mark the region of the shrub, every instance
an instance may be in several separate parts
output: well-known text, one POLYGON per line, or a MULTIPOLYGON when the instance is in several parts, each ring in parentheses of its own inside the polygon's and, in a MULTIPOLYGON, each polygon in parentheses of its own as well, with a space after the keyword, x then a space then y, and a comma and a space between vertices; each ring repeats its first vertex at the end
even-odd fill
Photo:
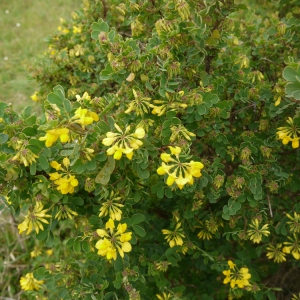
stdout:
POLYGON ((48 56, 34 75, 41 82, 41 90, 38 94, 45 113, 38 119, 28 107, 18 116, 8 104, 1 103, 1 197, 16 215, 23 211, 18 228, 20 233, 32 236, 35 244, 31 260, 20 281, 28 298, 51 299, 216 299, 276 299, 298 293, 298 285, 282 274, 288 271, 300 277, 294 267, 299 266, 300 253, 299 236, 299 150, 300 128, 299 105, 299 27, 293 11, 280 20, 272 4, 261 4, 259 14, 248 11, 246 6, 227 1, 175 1, 112 2, 110 7, 103 1, 85 2, 84 9, 74 14, 72 22, 63 22, 59 35, 52 37, 48 56), (46 99, 42 97, 52 84, 56 85, 46 99))

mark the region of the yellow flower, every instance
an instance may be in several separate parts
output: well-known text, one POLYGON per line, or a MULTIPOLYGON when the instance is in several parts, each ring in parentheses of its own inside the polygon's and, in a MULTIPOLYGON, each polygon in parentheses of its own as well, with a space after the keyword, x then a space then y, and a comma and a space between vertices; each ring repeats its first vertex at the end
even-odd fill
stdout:
POLYGON ((80 102, 84 100, 89 100, 87 101, 91 100, 91 99, 90 95, 86 92, 85 91, 82 97, 79 96, 81 95, 77 95, 75 96, 78 102, 80 102))
POLYGON ((276 106, 280 105, 281 101, 281 96, 279 95, 277 96, 276 96, 274 100, 275 100, 274 106, 275 105, 276 106))
POLYGON ((292 146, 294 149, 299 148, 299 143, 300 137, 297 135, 300 134, 300 128, 299 128, 295 126, 292 118, 290 117, 289 116, 286 122, 288 123, 288 126, 284 127, 281 127, 277 128, 277 132, 276 133, 279 139, 281 139, 283 144, 285 145, 289 143, 290 142, 292 142, 292 146))
POLYGON ((276 244, 275 246, 271 244, 270 243, 268 247, 265 248, 269 251, 266 255, 268 258, 269 259, 274 259, 274 262, 280 263, 281 262, 286 261, 285 254, 281 249, 282 245, 283 244, 276 244))
POLYGON ((53 253, 53 249, 50 249, 46 250, 46 252, 47 256, 51 256, 53 253))
POLYGON ((178 156, 181 152, 182 151, 180 147, 176 146, 175 147, 169 146, 169 148, 171 152, 171 154, 176 156, 177 159, 178 157, 178 156))
POLYGON ((131 245, 129 242, 132 237, 132 232, 126 232, 127 228, 127 223, 122 223, 124 224, 119 223, 115 231, 115 225, 114 220, 110 219, 106 224, 105 229, 97 229, 97 233, 101 238, 96 244, 95 246, 98 250, 98 255, 105 256, 108 261, 112 259, 117 260, 117 249, 120 256, 124 259, 124 252, 130 252, 132 249, 131 245))
POLYGON ((61 169, 62 169, 61 163, 60 165, 58 162, 54 161, 53 160, 50 164, 52 168, 56 169, 57 171, 61 169))
POLYGON ((180 222, 176 224, 175 229, 176 230, 172 231, 164 229, 163 228, 162 233, 166 235, 165 239, 169 242, 170 249, 171 248, 175 246, 182 246, 183 244, 183 239, 185 236, 181 227, 181 223, 180 222))
POLYGON ((68 157, 65 157, 63 160, 63 165, 68 168, 70 164, 70 161, 68 157))
POLYGON ((289 226, 290 230, 294 233, 300 233, 300 214, 298 214, 295 212, 294 211, 294 216, 293 218, 290 214, 286 214, 286 216, 292 221, 288 221, 287 223, 289 226))
POLYGON ((81 33, 82 32, 82 28, 79 26, 73 26, 73 32, 74 34, 81 33))
POLYGON ((135 132, 131 134, 128 134, 130 130, 130 126, 127 126, 124 133, 121 129, 116 123, 115 127, 119 133, 110 132, 106 133, 106 138, 102 139, 102 144, 106 146, 112 146, 106 151, 107 155, 113 155, 115 160, 120 160, 124 153, 128 159, 131 160, 133 156, 133 151, 138 149, 144 143, 139 140, 145 136, 145 130, 140 127, 136 128, 135 132))
POLYGON ((40 249, 41 248, 39 248, 36 246, 35 246, 33 251, 30 252, 30 256, 33 258, 37 257, 38 256, 42 253, 40 249))
POLYGON ((299 260, 300 258, 300 247, 298 239, 296 235, 294 233, 294 239, 290 237, 287 238, 292 242, 285 242, 282 244, 287 245, 281 250, 285 253, 291 253, 296 260, 299 260))
POLYGON ((32 211, 30 209, 25 217, 25 220, 20 224, 18 226, 19 232, 20 234, 25 231, 27 230, 26 235, 27 235, 34 229, 38 234, 40 230, 44 230, 43 224, 41 223, 49 224, 48 220, 45 219, 47 218, 51 218, 51 215, 46 214, 47 210, 48 209, 43 210, 44 205, 39 201, 38 201, 32 211))
POLYGON ((113 191, 112 191, 110 195, 110 197, 108 201, 102 203, 102 207, 100 208, 100 212, 99 217, 106 216, 109 214, 110 219, 120 221, 121 219, 122 214, 122 210, 120 208, 124 207, 124 205, 119 203, 115 203, 116 201, 120 201, 121 199, 121 197, 116 197, 113 191))
POLYGON ((236 265, 230 260, 228 261, 228 265, 230 269, 234 269, 236 265))
POLYGON ((39 140, 42 141, 46 141, 45 143, 46 147, 51 147, 53 143, 57 141, 58 139, 59 138, 62 143, 65 143, 69 141, 70 140, 69 135, 69 129, 65 128, 55 128, 57 129, 53 129, 46 131, 46 135, 44 137, 40 137, 39 140))
POLYGON ((61 192, 62 194, 66 194, 70 193, 70 194, 74 193, 74 188, 79 184, 77 179, 76 179, 74 175, 66 174, 68 175, 63 176, 60 174, 56 173, 50 173, 50 180, 55 180, 54 183, 55 184, 57 185, 57 190, 61 192), (59 178, 56 177, 60 176, 59 177, 59 178))
POLYGON ((252 239, 254 243, 260 243, 262 239, 262 235, 267 236, 271 233, 268 230, 268 224, 263 225, 262 228, 258 228, 260 227, 259 222, 257 218, 255 218, 249 226, 251 229, 250 228, 247 232, 247 234, 250 238, 251 241, 252 239))
POLYGON ((243 267, 243 268, 238 269, 234 263, 230 260, 229 259, 228 264, 230 269, 228 270, 224 270, 223 273, 226 277, 224 279, 223 283, 226 284, 230 283, 231 288, 235 288, 236 284, 239 288, 243 288, 250 285, 249 279, 251 278, 251 274, 249 274, 249 272, 248 268, 243 267))
POLYGON ((180 147, 176 146, 176 147, 169 146, 171 154, 165 153, 161 154, 162 165, 156 170, 159 175, 168 175, 166 182, 167 186, 171 186, 175 183, 181 190, 187 184, 193 185, 194 181, 194 177, 198 177, 202 176, 200 170, 205 166, 200 162, 191 161, 189 162, 183 162, 181 161, 184 156, 180 156, 181 151, 182 151, 180 147), (175 159, 171 157, 174 155, 175 159), (171 164, 165 164, 169 162, 171 164))
POLYGON ((97 121, 99 120, 99 116, 95 113, 87 110, 88 109, 83 109, 80 107, 75 111, 75 115, 71 118, 76 121, 73 122, 83 125, 82 126, 82 128, 85 128, 85 125, 89 125, 95 121, 97 121))
POLYGON ((19 161, 19 162, 24 164, 25 168, 26 167, 30 165, 34 162, 36 162, 36 158, 38 158, 38 156, 31 151, 32 150, 26 148, 22 148, 12 159, 13 160, 19 161))
POLYGON ((164 291, 163 294, 159 295, 160 294, 156 294, 156 297, 160 300, 167 300, 171 299, 171 294, 170 293, 166 294, 164 291))
POLYGON ((155 262, 155 268, 160 271, 165 272, 167 271, 169 265, 171 265, 171 263, 167 261, 162 261, 158 262, 155 262))
POLYGON ((38 94, 37 90, 36 92, 33 92, 35 93, 31 95, 31 99, 36 102, 39 100, 38 94))
POLYGON ((70 209, 67 205, 61 205, 59 208, 59 209, 54 218, 59 220, 61 219, 65 219, 70 218, 68 219, 73 219, 74 216, 78 216, 78 214, 74 211, 70 209))
POLYGON ((39 290, 44 282, 43 280, 36 280, 33 275, 33 273, 27 273, 24 278, 23 275, 20 280, 21 289, 22 289, 25 291, 30 291, 39 290))
POLYGON ((125 112, 127 114, 131 113, 133 111, 138 115, 144 116, 144 113, 149 113, 149 109, 153 106, 149 101, 152 99, 150 98, 145 97, 142 95, 138 95, 136 91, 133 88, 133 94, 135 99, 131 101, 128 108, 125 112))

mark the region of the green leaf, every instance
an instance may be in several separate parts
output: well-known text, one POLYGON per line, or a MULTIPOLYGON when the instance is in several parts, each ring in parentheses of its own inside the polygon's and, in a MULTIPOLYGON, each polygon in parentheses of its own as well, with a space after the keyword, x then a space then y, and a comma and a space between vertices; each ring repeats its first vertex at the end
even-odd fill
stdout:
POLYGON ((120 255, 118 255, 116 260, 114 262, 114 267, 115 271, 116 271, 118 272, 123 270, 123 263, 122 259, 120 255))
POLYGON ((292 97, 296 99, 296 100, 300 100, 300 82, 292 82, 294 83, 289 83, 287 84, 285 90, 287 98, 288 97, 292 97))
POLYGON ((199 115, 204 115, 206 112, 206 107, 202 104, 203 105, 198 105, 197 107, 197 111, 199 115))
POLYGON ((102 121, 98 121, 100 122, 97 122, 97 126, 94 127, 95 131, 101 134, 105 133, 110 131, 110 127, 109 126, 106 122, 102 121))
POLYGON ((276 296, 274 295, 273 291, 269 290, 267 293, 268 299, 271 300, 276 300, 276 296))
POLYGON ((60 299, 66 299, 66 297, 68 294, 68 290, 65 288, 63 288, 63 289, 59 291, 58 296, 60 299))
POLYGON ((84 204, 84 200, 82 198, 78 197, 70 197, 70 202, 73 204, 80 206, 84 204))
POLYGON ((95 182, 100 184, 105 185, 110 181, 110 176, 114 170, 115 168, 115 161, 112 156, 108 156, 108 159, 106 163, 99 173, 98 174, 95 179, 95 182))
POLYGON ((58 85, 54 87, 53 90, 56 95, 62 100, 66 99, 65 98, 65 93, 63 87, 59 85, 58 85))
POLYGON ((36 238, 41 241, 45 240, 48 235, 48 231, 44 230, 45 231, 40 231, 37 235, 36 233, 36 238))
POLYGON ((29 118, 31 116, 32 112, 31 106, 28 106, 23 109, 22 114, 24 118, 25 119, 29 118))
POLYGON ((9 137, 9 135, 1 133, 0 134, 0 144, 3 144, 7 142, 9 137))
POLYGON ((113 299, 113 300, 117 298, 115 298, 115 293, 113 292, 109 292, 105 294, 104 299, 106 300, 113 299), (114 299, 113 298, 114 296, 114 299))
POLYGON ((37 135, 37 130, 38 126, 36 125, 37 126, 27 127, 22 130, 22 134, 23 133, 28 136, 33 136, 33 137, 37 135))
POLYGON ((109 31, 109 27, 108 24, 101 19, 97 22, 98 23, 94 22, 91 27, 93 31, 97 31, 101 32, 102 31, 107 32, 109 31))
POLYGON ((141 194, 137 191, 136 191, 133 196, 134 202, 136 202, 136 203, 140 201, 141 197, 141 194))
POLYGON ((81 252, 81 244, 79 240, 78 239, 76 240, 75 241, 73 245, 73 248, 75 252, 81 252))
POLYGON ((49 103, 57 105, 60 108, 62 108, 62 101, 59 96, 58 97, 55 93, 51 93, 47 96, 47 101, 48 99, 49 103))
POLYGON ((73 246, 74 242, 75 239, 73 238, 71 238, 67 241, 66 246, 70 248, 73 246))
POLYGON ((89 243, 87 241, 83 241, 81 244, 83 251, 86 253, 90 252, 91 250, 89 243))
POLYGON ((49 198, 52 202, 57 203, 60 199, 57 195, 53 194, 51 194, 50 193, 49 198))
POLYGON ((46 239, 45 246, 47 247, 51 247, 49 248, 53 247, 54 241, 54 236, 52 232, 53 231, 49 231, 47 241, 46 239))
POLYGON ((39 161, 39 163, 41 167, 43 170, 47 170, 49 168, 49 164, 47 159, 45 155, 43 154, 41 154, 38 159, 39 161))
POLYGON ((209 107, 213 104, 215 104, 219 102, 219 97, 215 94, 213 94, 209 92, 203 95, 203 100, 207 107, 209 107))
POLYGON ((37 117, 34 115, 30 117, 25 120, 25 124, 30 126, 35 124, 36 122, 37 117))
POLYGON ((150 174, 150 172, 146 169, 139 168, 141 167, 137 165, 137 171, 139 178, 144 179, 145 179, 149 178, 150 174))
POLYGON ((63 102, 64 107, 66 111, 67 112, 71 112, 72 108, 71 103, 69 100, 65 99, 63 102))
POLYGON ((283 76, 285 80, 295 82, 297 81, 296 76, 299 76, 298 72, 294 69, 288 66, 283 70, 283 76))
POLYGON ((32 164, 30 166, 30 173, 31 175, 35 175, 36 173, 36 162, 32 162, 32 164))
POLYGON ((255 300, 262 300, 263 298, 263 292, 261 291, 257 291, 259 292, 254 293, 254 296, 255 300))
POLYGON ((140 226, 136 225, 133 225, 132 227, 136 234, 140 236, 140 237, 144 237, 146 235, 146 231, 140 226))
POLYGON ((38 280, 44 279, 45 277, 45 273, 47 273, 47 271, 45 267, 41 267, 33 271, 34 278, 38 280))
POLYGON ((135 225, 141 223, 145 221, 145 216, 143 214, 139 213, 134 215, 131 217, 132 223, 132 225, 135 225))

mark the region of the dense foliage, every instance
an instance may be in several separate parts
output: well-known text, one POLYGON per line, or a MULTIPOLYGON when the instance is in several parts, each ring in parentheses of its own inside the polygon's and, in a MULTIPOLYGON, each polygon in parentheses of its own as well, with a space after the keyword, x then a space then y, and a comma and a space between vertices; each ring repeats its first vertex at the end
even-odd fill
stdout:
POLYGON ((18 116, 8 104, 1 103, 1 153, 0 158, 1 196, 19 220, 18 233, 30 235, 31 258, 19 282, 28 299, 226 299, 298 299, 299 288, 300 230, 300 196, 299 159, 300 122, 299 103, 300 98, 299 25, 297 6, 287 7, 285 1, 275 4, 259 2, 256 14, 254 2, 251 9, 230 0, 208 1, 181 0, 159 1, 86 1, 82 10, 73 13, 71 22, 63 20, 57 34, 49 39, 49 50, 33 70, 33 76, 42 86, 31 98, 43 104, 44 114, 37 118, 28 107, 18 116))

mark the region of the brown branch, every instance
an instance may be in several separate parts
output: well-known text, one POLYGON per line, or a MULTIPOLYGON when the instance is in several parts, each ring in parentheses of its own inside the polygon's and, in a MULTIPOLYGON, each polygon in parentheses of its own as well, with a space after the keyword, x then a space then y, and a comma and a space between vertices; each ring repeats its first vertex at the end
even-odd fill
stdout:
POLYGON ((101 0, 103 7, 103 18, 105 19, 107 17, 107 13, 108 11, 107 6, 105 0, 101 0))

